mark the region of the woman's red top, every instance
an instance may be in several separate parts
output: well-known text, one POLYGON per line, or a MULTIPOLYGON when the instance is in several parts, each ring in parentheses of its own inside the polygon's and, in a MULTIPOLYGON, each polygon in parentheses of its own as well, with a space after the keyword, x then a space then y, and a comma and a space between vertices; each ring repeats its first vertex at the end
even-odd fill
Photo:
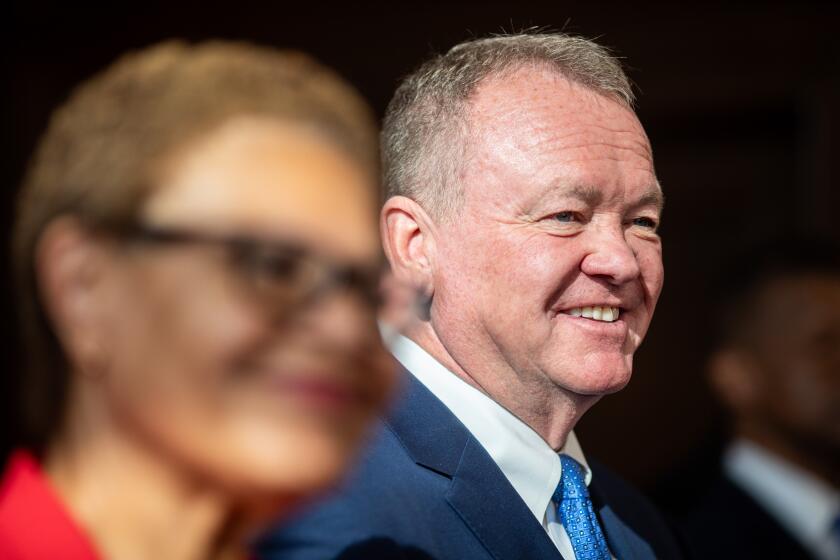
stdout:
POLYGON ((90 540, 72 518, 47 480, 35 458, 27 451, 16 451, 11 457, 0 484, 0 560, 41 560, 52 559, 75 560, 98 560, 99 556, 90 540))

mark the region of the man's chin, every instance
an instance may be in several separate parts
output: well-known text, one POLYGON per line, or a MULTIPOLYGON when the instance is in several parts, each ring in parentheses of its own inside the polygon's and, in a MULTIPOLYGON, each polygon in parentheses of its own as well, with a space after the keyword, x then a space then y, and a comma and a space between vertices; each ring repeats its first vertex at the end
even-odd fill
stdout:
POLYGON ((584 361, 580 368, 565 377, 565 381, 560 383, 574 393, 586 396, 601 396, 615 393, 623 389, 629 384, 632 374, 632 367, 623 356, 621 360, 612 360, 606 363, 600 363, 595 366, 587 366, 584 361))

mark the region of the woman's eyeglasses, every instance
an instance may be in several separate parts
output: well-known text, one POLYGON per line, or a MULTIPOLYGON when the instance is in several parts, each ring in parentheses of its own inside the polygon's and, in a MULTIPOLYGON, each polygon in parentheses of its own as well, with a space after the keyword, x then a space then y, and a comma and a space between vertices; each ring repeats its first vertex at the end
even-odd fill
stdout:
POLYGON ((279 310, 286 312, 304 306, 337 290, 353 293, 367 306, 376 311, 381 304, 379 268, 337 263, 313 253, 302 246, 291 243, 263 240, 242 236, 228 236, 178 229, 162 228, 140 225, 121 232, 121 236, 136 242, 151 244, 170 245, 194 244, 221 247, 228 254, 232 270, 255 295, 279 310))

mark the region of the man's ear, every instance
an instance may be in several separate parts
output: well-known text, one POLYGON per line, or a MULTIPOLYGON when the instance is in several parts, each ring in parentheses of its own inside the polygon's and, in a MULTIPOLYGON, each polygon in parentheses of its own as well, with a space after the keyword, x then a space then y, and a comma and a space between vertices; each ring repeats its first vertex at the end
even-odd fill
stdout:
POLYGON ((39 292, 44 310, 61 344, 74 366, 90 373, 100 370, 105 360, 105 342, 99 336, 102 332, 101 315, 103 305, 107 305, 99 289, 108 256, 102 240, 98 239, 74 217, 59 217, 48 224, 39 238, 34 255, 34 263, 39 292))
POLYGON ((756 407, 760 400, 763 387, 760 366, 748 352, 735 348, 725 348, 712 353, 708 363, 707 374, 711 385, 717 395, 727 406, 730 410, 737 414, 747 412, 756 407))
POLYGON ((384 251, 394 275, 398 281, 410 285, 430 298, 434 292, 433 271, 436 246, 434 223, 424 209, 414 201, 404 196, 395 196, 388 199, 383 206, 380 217, 380 230, 384 251))

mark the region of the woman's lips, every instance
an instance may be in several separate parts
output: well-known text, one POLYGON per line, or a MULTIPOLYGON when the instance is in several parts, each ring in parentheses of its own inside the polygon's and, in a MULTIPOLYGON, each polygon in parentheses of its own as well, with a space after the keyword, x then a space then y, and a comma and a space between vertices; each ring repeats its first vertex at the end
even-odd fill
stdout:
POLYGON ((307 375, 283 375, 272 378, 272 387, 278 392, 319 410, 341 412, 360 406, 363 402, 362 394, 350 384, 340 381, 307 375))

